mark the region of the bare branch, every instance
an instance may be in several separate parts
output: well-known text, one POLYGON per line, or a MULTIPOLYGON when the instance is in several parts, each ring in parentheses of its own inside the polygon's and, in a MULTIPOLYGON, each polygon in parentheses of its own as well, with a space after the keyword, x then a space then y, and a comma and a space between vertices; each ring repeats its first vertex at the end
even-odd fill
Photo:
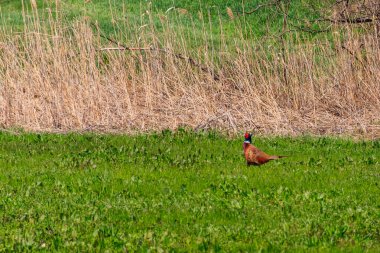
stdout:
POLYGON ((356 18, 352 18, 340 19, 322 18, 314 20, 314 22, 330 22, 336 24, 341 24, 345 23, 352 24, 369 23, 373 22, 377 19, 374 18, 366 17, 360 17, 356 18))
POLYGON ((113 39, 106 36, 102 34, 100 34, 101 37, 106 39, 112 43, 118 45, 120 47, 121 47, 123 48, 119 50, 130 50, 130 48, 122 44, 121 44, 118 42, 114 40, 113 39))
MULTIPOLYGON (((355 60, 359 62, 364 68, 366 67, 362 60, 357 57, 357 55, 344 45, 341 45, 341 48, 347 51, 351 56, 355 58, 355 60)), ((362 45, 359 46, 362 47, 363 43, 362 45)))
POLYGON ((244 10, 242 13, 243 14, 248 15, 253 13, 259 10, 259 9, 271 6, 273 6, 279 3, 282 0, 277 0, 267 3, 263 3, 256 6, 253 10, 245 12, 244 10))
POLYGON ((135 51, 145 51, 152 50, 152 48, 135 48, 115 47, 117 48, 112 47, 109 47, 105 48, 101 48, 97 50, 102 51, 111 51, 120 50, 118 51, 122 50, 135 51))
POLYGON ((189 64, 202 70, 203 72, 208 73, 212 75, 215 81, 219 81, 220 79, 219 75, 213 70, 208 67, 201 64, 197 62, 197 61, 190 57, 185 56, 181 55, 183 54, 175 53, 165 48, 155 48, 151 47, 147 48, 132 48, 122 44, 118 42, 113 39, 106 36, 102 34, 100 34, 101 37, 106 39, 119 47, 115 48, 102 48, 98 50, 101 51, 119 50, 136 51, 156 51, 163 52, 167 54, 169 54, 179 59, 187 61, 189 64))
POLYGON ((314 29, 310 27, 300 26, 290 23, 290 26, 294 27, 295 29, 296 27, 296 30, 305 32, 315 34, 319 33, 328 32, 330 31, 330 25, 328 28, 324 29, 314 29))

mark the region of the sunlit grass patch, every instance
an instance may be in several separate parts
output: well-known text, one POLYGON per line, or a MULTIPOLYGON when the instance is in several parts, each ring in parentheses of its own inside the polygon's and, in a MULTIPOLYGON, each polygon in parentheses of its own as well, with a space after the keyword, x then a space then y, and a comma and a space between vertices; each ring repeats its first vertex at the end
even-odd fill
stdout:
POLYGON ((295 138, 255 138, 253 143, 267 152, 284 154, 291 157, 259 167, 246 167, 242 153, 242 138, 228 138, 216 133, 196 133, 184 131, 172 132, 166 131, 162 133, 131 136, 122 135, 70 134, 22 134, 18 136, 0 133, 0 219, 2 223, 0 230, 0 249, 5 250, 91 250, 112 251, 153 249, 234 251, 243 250, 289 250, 302 249, 375 250, 379 248, 379 141, 356 141, 340 139, 303 137, 295 138))

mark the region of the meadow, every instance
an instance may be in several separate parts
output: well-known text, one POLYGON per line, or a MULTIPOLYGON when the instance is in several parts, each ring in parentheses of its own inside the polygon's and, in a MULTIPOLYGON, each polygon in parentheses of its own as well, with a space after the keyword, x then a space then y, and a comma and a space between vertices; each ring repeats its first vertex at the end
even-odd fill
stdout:
MULTIPOLYGON (((22 30, 25 21, 22 15, 23 10, 30 15, 32 7, 34 1, 40 15, 41 15, 49 9, 53 9, 54 15, 61 15, 66 22, 72 22, 73 20, 80 19, 85 16, 89 18, 93 21, 97 21, 99 25, 106 34, 110 35, 121 29, 129 29, 125 21, 133 22, 139 22, 142 26, 149 18, 147 11, 164 16, 174 18, 179 12, 181 20, 173 25, 183 30, 182 24, 192 25, 195 22, 195 27, 201 30, 204 23, 202 19, 206 19, 212 23, 213 31, 214 35, 218 35, 220 27, 221 20, 225 23, 224 32, 231 38, 235 33, 234 25, 227 23, 231 18, 225 10, 229 7, 236 17, 244 12, 248 12, 255 8, 263 2, 256 0, 246 1, 243 5, 241 1, 227 0, 212 0, 194 1, 188 0, 174 1, 170 0, 152 1, 131 0, 129 1, 101 1, 97 0, 81 1, 77 0, 63 1, 36 0, 32 1, 22 1, 0 0, 3 17, 6 24, 14 29, 22 30)), ((264 8, 255 15, 248 15, 238 21, 246 24, 254 35, 259 36, 265 35, 268 28, 263 25, 270 16, 269 24, 271 32, 281 31, 282 27, 281 21, 282 17, 281 13, 274 13, 269 11, 268 8, 264 8)), ((307 1, 301 0, 291 1, 290 16, 295 18, 318 17, 318 15, 310 9, 307 1)), ((312 6, 319 7, 325 6, 334 1, 328 0, 315 3, 312 6)), ((159 16, 153 17, 155 25, 160 26, 160 20, 159 16)))
POLYGON ((238 251, 310 251, 375 252, 380 249, 380 197, 379 172, 380 142, 326 137, 254 137, 254 144, 270 153, 288 155, 288 158, 266 164, 260 167, 247 167, 242 154, 242 137, 229 137, 213 132, 195 132, 181 129, 175 132, 165 131, 156 133, 135 135, 59 134, 43 134, 21 133, 15 135, 0 131, 0 246, 0 251, 102 251, 119 252, 148 251, 211 251, 215 252, 238 251))

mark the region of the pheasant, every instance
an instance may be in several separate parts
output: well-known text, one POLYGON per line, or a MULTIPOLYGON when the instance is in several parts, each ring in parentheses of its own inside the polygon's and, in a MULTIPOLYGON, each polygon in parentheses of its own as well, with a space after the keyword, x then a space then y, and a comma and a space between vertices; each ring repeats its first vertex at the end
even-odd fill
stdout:
POLYGON ((276 160, 282 158, 287 156, 279 156, 269 155, 259 149, 250 143, 253 141, 251 140, 252 134, 250 133, 245 133, 245 139, 243 145, 244 152, 245 158, 247 162, 247 166, 252 165, 258 166, 266 163, 270 161, 271 160, 276 160))

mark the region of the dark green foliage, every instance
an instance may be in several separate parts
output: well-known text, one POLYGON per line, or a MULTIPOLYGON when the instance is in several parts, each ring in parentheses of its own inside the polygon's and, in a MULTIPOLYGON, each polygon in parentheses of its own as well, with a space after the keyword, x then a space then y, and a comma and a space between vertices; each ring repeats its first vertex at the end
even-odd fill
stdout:
POLYGON ((379 250, 380 230, 380 185, 379 180, 380 156, 379 141, 357 142, 342 139, 301 137, 297 138, 253 138, 254 144, 269 153, 291 156, 259 167, 246 167, 242 153, 242 138, 228 139, 215 132, 197 133, 180 130, 175 132, 167 131, 145 135, 128 136, 122 135, 68 134, 64 135, 46 134, 23 134, 16 136, 0 132, 0 247, 0 251, 20 251, 31 250, 84 251, 167 250, 220 251, 291 251, 308 249, 352 251, 379 250))

